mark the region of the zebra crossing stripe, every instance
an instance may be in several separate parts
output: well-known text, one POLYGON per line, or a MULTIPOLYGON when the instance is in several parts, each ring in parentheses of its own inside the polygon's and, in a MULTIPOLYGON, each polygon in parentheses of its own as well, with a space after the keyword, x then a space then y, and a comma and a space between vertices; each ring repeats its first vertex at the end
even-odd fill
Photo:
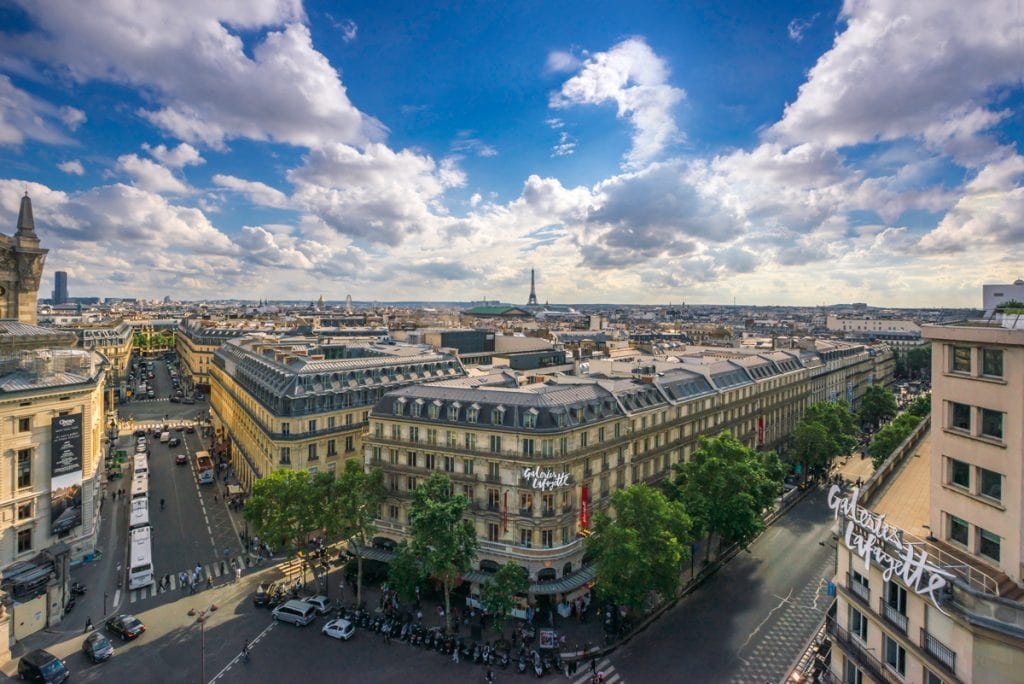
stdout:
MULTIPOLYGON (((605 676, 604 684, 616 684, 624 681, 619 674, 615 672, 615 668, 607 657, 597 663, 596 672, 603 672, 605 676)), ((573 680, 572 684, 589 684, 592 680, 593 675, 589 672, 589 661, 584 660, 580 662, 581 668, 585 668, 587 671, 573 680)))

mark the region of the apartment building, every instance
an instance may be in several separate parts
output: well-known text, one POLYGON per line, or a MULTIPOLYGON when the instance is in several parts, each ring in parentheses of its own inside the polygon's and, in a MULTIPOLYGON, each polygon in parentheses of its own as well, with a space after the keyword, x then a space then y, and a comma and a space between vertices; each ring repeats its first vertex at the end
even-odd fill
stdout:
POLYGON ((211 415, 219 447, 225 450, 243 487, 249 490, 256 479, 280 468, 304 469, 312 473, 337 471, 345 458, 359 458, 370 410, 387 391, 410 384, 463 376, 464 370, 456 357, 423 346, 370 343, 335 337, 253 334, 226 341, 218 348, 209 367, 211 415))
POLYGON ((227 341, 258 332, 274 332, 275 326, 272 322, 247 320, 239 321, 221 321, 185 318, 181 321, 176 330, 175 347, 179 360, 179 367, 183 380, 188 388, 210 390, 210 369, 213 364, 213 354, 227 341))
POLYGON ((96 351, 104 355, 109 362, 108 379, 118 391, 122 391, 121 383, 126 382, 133 346, 133 327, 122 319, 116 318, 97 322, 71 322, 61 325, 62 329, 73 332, 77 339, 78 346, 83 349, 96 351))
MULTIPOLYGON (((840 521, 840 542, 837 553, 837 615, 827 623, 833 641, 830 682, 1016 682, 1024 671, 1024 589, 1022 582, 1022 489, 1024 485, 1024 332, 994 325, 966 324, 924 326, 923 333, 933 344, 931 433, 897 465, 877 501, 869 498, 867 505, 835 492, 830 498, 840 521)), ((869 481, 864 496, 875 486, 869 481)))
MULTIPOLYGON (((388 494, 379 525, 380 535, 398 541, 407 532, 409 503, 418 484, 436 470, 445 473, 471 502, 470 514, 480 541, 478 567, 482 572, 512 560, 529 571, 532 595, 565 594, 579 589, 592 578, 592 567, 584 566, 582 538, 595 512, 606 509, 613 491, 635 483, 654 483, 670 475, 672 466, 691 457, 700 437, 728 430, 751 448, 781 448, 811 399, 813 382, 808 367, 824 368, 857 382, 867 380, 859 365, 872 359, 862 348, 857 354, 823 361, 817 353, 783 350, 760 353, 736 350, 693 350, 684 358, 633 357, 590 361, 579 376, 546 376, 545 381, 520 386, 504 377, 410 386, 385 394, 370 413, 370 433, 364 440, 363 454, 367 467, 384 469, 388 494)), ((465 576, 473 584, 483 579, 477 570, 465 576)))

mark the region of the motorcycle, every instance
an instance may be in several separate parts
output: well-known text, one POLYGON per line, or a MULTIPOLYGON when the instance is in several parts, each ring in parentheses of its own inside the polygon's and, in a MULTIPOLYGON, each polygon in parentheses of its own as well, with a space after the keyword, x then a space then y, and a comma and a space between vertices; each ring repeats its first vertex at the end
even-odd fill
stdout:
POLYGON ((503 652, 500 657, 499 663, 502 669, 507 669, 510 663, 509 653, 503 652))
POLYGON ((527 666, 525 655, 521 654, 520 655, 517 662, 517 669, 520 674, 524 674, 526 672, 527 666))
POLYGON ((70 591, 73 596, 80 596, 86 594, 86 586, 79 582, 73 582, 70 587, 70 591))
POLYGON ((540 655, 537 651, 533 651, 533 666, 534 672, 537 678, 541 678, 544 674, 544 668, 542 660, 540 655))

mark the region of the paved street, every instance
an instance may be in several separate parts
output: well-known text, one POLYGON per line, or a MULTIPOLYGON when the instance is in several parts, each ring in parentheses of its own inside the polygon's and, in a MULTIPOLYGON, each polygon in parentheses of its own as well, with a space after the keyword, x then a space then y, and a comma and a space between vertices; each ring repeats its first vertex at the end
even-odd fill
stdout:
POLYGON ((768 529, 746 552, 741 552, 707 582, 613 655, 618 671, 627 681, 728 682, 759 684, 781 682, 788 674, 788 669, 799 656, 822 619, 828 605, 827 584, 833 574, 835 550, 830 534, 831 520, 822 490, 816 490, 768 529))

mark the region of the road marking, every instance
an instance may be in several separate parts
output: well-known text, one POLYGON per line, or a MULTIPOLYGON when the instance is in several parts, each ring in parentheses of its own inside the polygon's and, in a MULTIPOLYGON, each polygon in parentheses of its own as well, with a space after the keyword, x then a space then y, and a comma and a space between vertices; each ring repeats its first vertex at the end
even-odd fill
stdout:
POLYGON ((746 664, 750 663, 740 655, 744 648, 748 645, 751 640, 771 617, 774 612, 782 607, 789 602, 793 592, 793 588, 791 588, 787 597, 781 599, 779 604, 771 610, 769 612, 765 619, 761 621, 749 635, 742 645, 737 651, 737 657, 746 664))
POLYGON ((113 603, 114 606, 118 606, 120 602, 120 597, 121 591, 119 587, 115 592, 113 603))
MULTIPOLYGON (((241 651, 216 675, 210 680, 209 684, 213 684, 215 682, 227 672, 242 658, 241 651)), ((249 642, 250 650, 278 623, 272 621, 262 632, 249 642)))

